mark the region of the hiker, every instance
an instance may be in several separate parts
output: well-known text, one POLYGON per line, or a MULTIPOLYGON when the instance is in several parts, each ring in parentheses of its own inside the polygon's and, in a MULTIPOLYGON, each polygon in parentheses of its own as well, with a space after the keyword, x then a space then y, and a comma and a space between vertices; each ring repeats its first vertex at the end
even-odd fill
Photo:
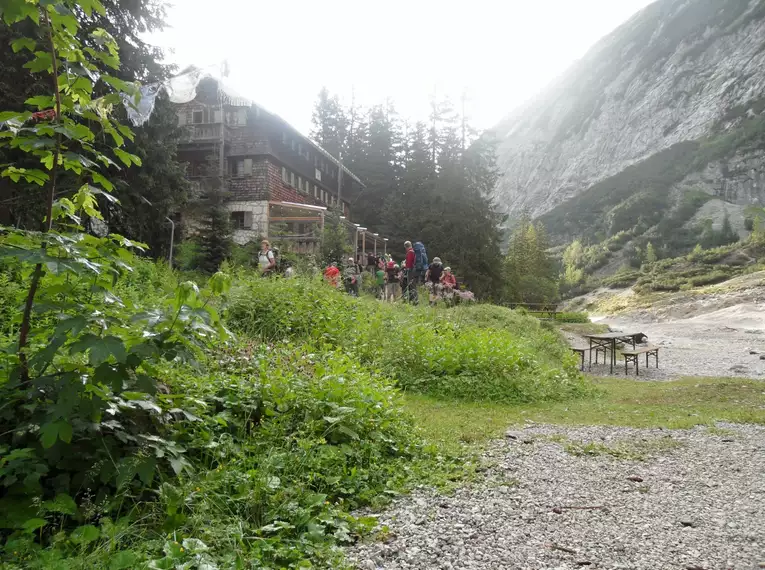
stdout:
POLYGON ((442 286, 441 281, 443 273, 443 266, 440 258, 436 256, 428 267, 425 276, 426 287, 429 289, 429 301, 431 306, 435 306, 441 295, 442 286))
POLYGON ((337 266, 337 263, 333 262, 326 269, 324 272, 324 279, 333 287, 337 288, 339 284, 340 273, 341 273, 337 266))
POLYGON ((445 267, 441 277, 441 283, 443 287, 443 294, 448 303, 452 303, 454 299, 454 292, 457 286, 456 279, 455 275, 451 273, 451 267, 445 267))
POLYGON ((376 259, 373 253, 368 251, 367 256, 367 270, 374 275, 376 263, 376 259))
POLYGON ((403 269, 402 292, 402 299, 406 302, 410 302, 415 305, 418 304, 417 282, 417 278, 415 270, 415 252, 410 241, 406 241, 404 245, 406 252, 406 256, 403 269))
POLYGON ((396 295, 396 291, 399 280, 400 269, 398 264, 395 264, 392 260, 387 263, 386 274, 385 300, 389 302, 394 302, 396 295))
POLYGON ((419 283, 424 282, 424 276, 429 266, 428 258, 426 249, 423 243, 418 241, 414 244, 413 248, 415 255, 415 282, 419 283))
POLYGON ((276 258, 273 251, 270 246, 270 242, 264 239, 261 243, 261 249, 259 253, 258 262, 262 277, 263 276, 271 275, 274 271, 276 267, 276 258))
POLYGON ((375 273, 377 291, 378 293, 378 298, 381 300, 385 300, 385 285, 386 273, 383 268, 378 266, 375 273))
POLYGON ((360 273, 356 264, 353 258, 349 257, 347 261, 347 264, 343 272, 343 276, 346 292, 352 296, 358 297, 359 291, 359 281, 360 273))

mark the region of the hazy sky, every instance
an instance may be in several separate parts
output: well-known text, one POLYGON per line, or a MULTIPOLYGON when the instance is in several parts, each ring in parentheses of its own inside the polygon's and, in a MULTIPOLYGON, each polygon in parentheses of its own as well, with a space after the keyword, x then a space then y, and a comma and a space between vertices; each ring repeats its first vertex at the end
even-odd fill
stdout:
POLYGON ((414 120, 427 117, 430 96, 435 92, 459 99, 464 90, 468 97, 468 112, 477 128, 488 128, 541 89, 583 55, 590 46, 652 0, 472 0, 468 1, 402 0, 368 1, 363 0, 176 0, 168 15, 169 29, 149 39, 171 51, 168 59, 182 66, 193 64, 204 66, 227 60, 230 68, 229 84, 236 90, 278 114, 306 133, 309 129, 313 104, 322 85, 349 103, 353 91, 358 102, 368 106, 392 97, 400 114, 414 120))

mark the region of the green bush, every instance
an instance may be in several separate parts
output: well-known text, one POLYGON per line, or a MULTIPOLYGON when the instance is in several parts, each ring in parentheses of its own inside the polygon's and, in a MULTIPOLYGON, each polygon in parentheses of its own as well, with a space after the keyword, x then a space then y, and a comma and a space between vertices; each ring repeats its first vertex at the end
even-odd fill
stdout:
POLYGON ((556 320, 560 322, 567 323, 589 323, 590 321, 588 314, 583 312, 561 312, 556 315, 556 320))
POLYGON ((290 280, 254 279, 235 289, 228 313, 228 320, 232 328, 240 333, 273 342, 285 339, 325 343, 357 356, 359 360, 391 377, 403 388, 451 398, 482 399, 516 402, 525 402, 575 397, 586 393, 586 384, 577 371, 571 354, 555 333, 542 328, 537 319, 524 316, 505 308, 487 305, 461 306, 447 310, 401 305, 384 305, 369 299, 354 299, 316 281, 298 279, 290 280))

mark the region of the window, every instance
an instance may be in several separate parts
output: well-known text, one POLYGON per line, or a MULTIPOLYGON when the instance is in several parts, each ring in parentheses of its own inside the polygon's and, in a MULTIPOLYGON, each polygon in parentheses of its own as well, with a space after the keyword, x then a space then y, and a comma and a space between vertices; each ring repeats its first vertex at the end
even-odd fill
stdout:
POLYGON ((302 144, 300 143, 298 143, 297 146, 298 154, 302 156, 303 154, 302 144))
POLYGON ((286 168, 284 167, 282 167, 282 181, 286 184, 288 184, 289 183, 288 172, 286 168))
POLYGON ((291 147, 293 151, 296 150, 297 145, 295 140, 293 138, 291 141, 291 147))
POLYGON ((297 189, 302 192, 303 190, 303 182, 302 177, 298 176, 297 179, 297 189))
POLYGON ((227 124, 234 126, 246 125, 247 121, 247 110, 244 108, 240 108, 226 112, 226 120, 227 124))
POLYGON ((282 132, 282 142, 284 145, 288 145, 288 140, 287 136, 285 132, 282 132))
POLYGON ((250 176, 252 173, 252 158, 244 158, 246 159, 231 160, 228 162, 229 166, 228 171, 230 175, 235 176, 250 176))
POLYGON ((294 172, 290 172, 290 185, 294 187, 295 187, 296 183, 296 179, 295 174, 294 172))
POLYGON ((231 212, 230 219, 232 228, 236 230, 237 229, 250 229, 246 225, 246 214, 250 212, 239 211, 231 212))
POLYGON ((319 190, 318 188, 314 183, 313 187, 314 193, 314 197, 318 199, 319 197, 319 190))
POLYGON ((200 124, 204 122, 204 114, 203 110, 195 110, 193 111, 192 122, 195 124, 200 124))

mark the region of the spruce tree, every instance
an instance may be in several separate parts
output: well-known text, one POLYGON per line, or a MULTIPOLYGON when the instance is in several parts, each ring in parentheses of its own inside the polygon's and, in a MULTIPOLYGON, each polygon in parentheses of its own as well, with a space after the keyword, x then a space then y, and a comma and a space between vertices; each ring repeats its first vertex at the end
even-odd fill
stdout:
MULTIPOLYGON (((113 172, 111 179, 115 184, 114 195, 122 202, 117 206, 104 200, 100 207, 111 233, 119 233, 149 244, 153 255, 163 257, 167 254, 170 232, 165 218, 181 208, 188 198, 183 166, 176 158, 176 147, 179 134, 175 112, 166 98, 160 98, 150 122, 142 127, 134 127, 135 141, 126 141, 125 150, 144 159, 141 165, 113 172)), ((146 33, 159 30, 164 26, 165 2, 150 0, 136 0, 129 2, 106 0, 101 2, 106 12, 102 15, 95 10, 88 16, 82 15, 78 38, 86 47, 98 40, 90 35, 95 28, 103 28, 114 37, 119 47, 120 67, 113 75, 124 81, 139 81, 143 84, 165 80, 173 70, 162 62, 164 56, 161 50, 149 44, 143 39, 146 33)), ((9 42, 18 37, 19 30, 0 24, 0 109, 21 110, 28 96, 48 88, 47 84, 39 85, 42 76, 29 73, 23 66, 26 56, 22 52, 14 53, 9 42)), ((0 180, 0 223, 20 227, 32 227, 41 214, 36 208, 43 200, 30 199, 41 192, 36 186, 12 185, 0 180)), ((75 175, 68 171, 58 178, 57 186, 62 195, 76 191, 82 181, 75 175)), ((23 167, 27 157, 6 149, 0 152, 0 164, 12 162, 23 167)), ((124 122, 126 115, 124 108, 117 107, 114 114, 124 122)))
POLYGON ((348 118, 337 96, 331 96, 325 86, 319 93, 314 109, 312 120, 313 127, 310 133, 310 137, 331 154, 338 159, 344 158, 346 147, 346 139, 348 131, 348 118))

